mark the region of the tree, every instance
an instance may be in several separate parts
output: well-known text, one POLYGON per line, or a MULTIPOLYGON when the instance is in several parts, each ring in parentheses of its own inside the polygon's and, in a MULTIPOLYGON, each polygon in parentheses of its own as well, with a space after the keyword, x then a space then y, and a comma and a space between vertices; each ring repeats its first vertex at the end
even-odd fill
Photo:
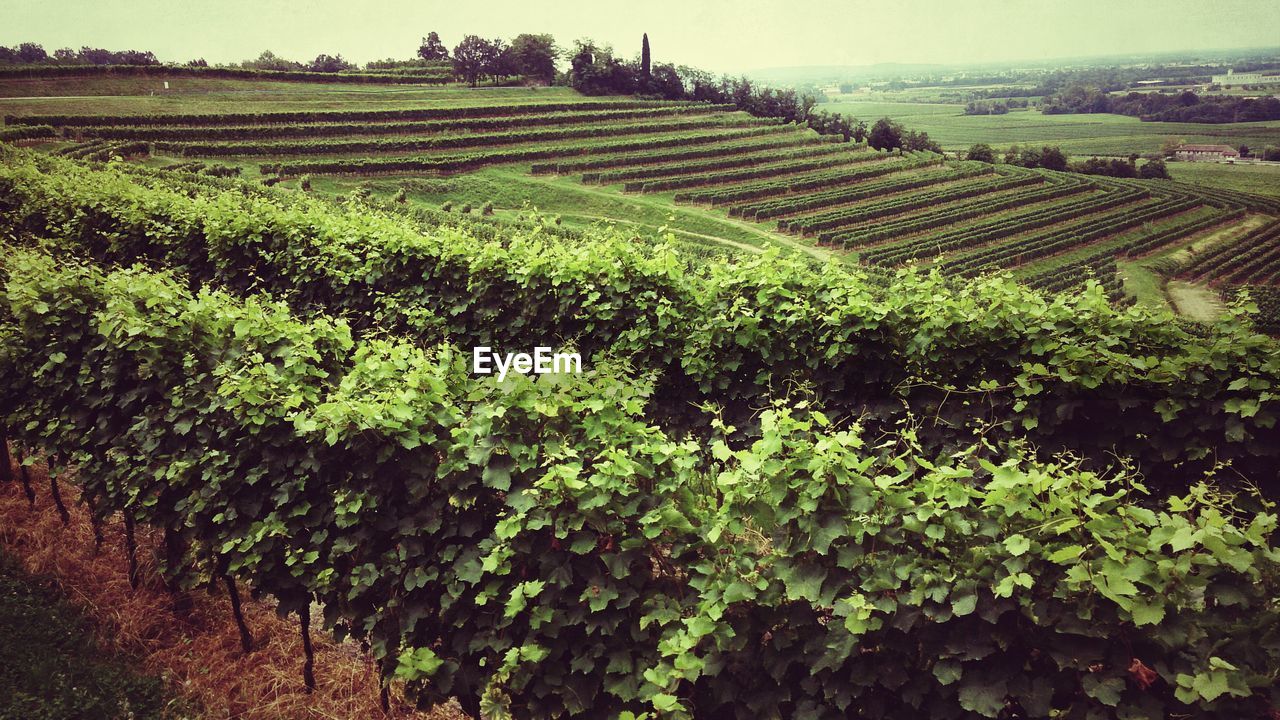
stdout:
POLYGON ((448 50, 441 41, 438 35, 435 31, 430 31, 427 37, 423 38, 418 51, 418 56, 423 60, 429 62, 444 62, 450 59, 448 50))
POLYGON ((647 84, 651 77, 651 58, 649 41, 646 33, 642 34, 641 66, 640 70, 642 80, 647 84))
POLYGON ((474 87, 478 84, 479 78, 488 70, 497 54, 492 42, 475 35, 468 35, 453 49, 452 62, 455 73, 464 79, 474 87))
POLYGON ((279 71, 301 69, 301 64, 281 58, 268 50, 262 53, 256 59, 243 62, 242 67, 249 69, 279 71))
POLYGON ((496 83, 504 78, 519 74, 520 70, 510 49, 502 39, 495 39, 490 42, 491 51, 484 68, 485 73, 491 76, 496 83))
POLYGON ((1020 155, 1019 145, 1013 143, 1003 157, 1003 163, 1012 165, 1016 164, 1020 155))
POLYGON ((556 62, 560 55, 560 49, 556 46, 553 35, 522 33, 513 39, 509 49, 510 55, 518 73, 530 78, 536 78, 550 85, 555 80, 556 62))
POLYGON ((1060 148, 1052 146, 1045 146, 1041 152, 1040 167, 1051 170, 1064 171, 1067 167, 1067 158, 1060 148))
POLYGON ((869 135, 869 130, 865 121, 858 121, 852 129, 851 136, 854 141, 860 143, 867 139, 869 135))
POLYGON ((1245 145, 1241 145, 1238 149, 1239 153, 1241 157, 1250 157, 1250 150, 1249 146, 1245 145))
POLYGON ((1162 145, 1161 154, 1166 157, 1173 157, 1177 151, 1184 143, 1183 139, 1172 137, 1167 137, 1162 145))
POLYGON ((56 50, 53 54, 53 58, 59 62, 74 62, 76 59, 76 52, 70 48, 63 48, 56 50))
POLYGON ((38 63, 48 60, 48 55, 42 46, 36 43, 26 42, 19 45, 16 53, 18 61, 24 63, 38 63))
POLYGON ((1144 179, 1170 179, 1165 162, 1161 159, 1156 159, 1148 160, 1139 171, 1139 178, 1144 179))
POLYGON ((1264 149, 1262 159, 1268 161, 1280 161, 1280 148, 1273 146, 1268 146, 1264 149))
POLYGON ((919 151, 927 151, 941 153, 942 151, 939 145, 930 139, 926 131, 907 131, 903 137, 903 149, 914 152, 919 151))
POLYGON ((873 149, 884 150, 901 149, 903 145, 902 132, 901 126, 885 117, 877 121, 871 128, 868 138, 868 143, 873 149))
POLYGON ((966 160, 976 161, 994 164, 996 161, 994 151, 990 145, 978 143, 971 146, 966 155, 966 160))
POLYGON ((313 72, 331 73, 335 73, 353 68, 351 64, 343 59, 341 55, 331 56, 324 54, 319 54, 309 65, 307 69, 313 72))

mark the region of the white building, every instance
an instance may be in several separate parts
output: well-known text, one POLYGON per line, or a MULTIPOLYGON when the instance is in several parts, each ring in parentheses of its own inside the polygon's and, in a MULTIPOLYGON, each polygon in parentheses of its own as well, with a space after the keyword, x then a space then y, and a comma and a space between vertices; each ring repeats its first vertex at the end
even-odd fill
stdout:
POLYGON ((1247 73, 1235 74, 1233 69, 1228 69, 1227 74, 1223 75, 1212 75, 1212 83, 1226 86, 1233 85, 1262 84, 1268 82, 1275 82, 1279 78, 1273 77, 1269 77, 1265 79, 1260 73, 1247 73))
POLYGON ((1175 159, 1185 161, 1207 161, 1211 162, 1232 161, 1239 158, 1239 152, 1229 146, 1213 144, 1183 144, 1175 152, 1175 159))

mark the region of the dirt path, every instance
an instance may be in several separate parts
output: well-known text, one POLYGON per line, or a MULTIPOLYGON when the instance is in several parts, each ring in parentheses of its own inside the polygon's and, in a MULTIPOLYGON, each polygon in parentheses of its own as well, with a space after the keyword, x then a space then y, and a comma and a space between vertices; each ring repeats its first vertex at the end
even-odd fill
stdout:
POLYGON ((1200 322, 1215 322, 1225 311, 1225 307, 1217 293, 1209 287, 1172 279, 1168 284, 1166 290, 1172 303, 1177 311, 1184 316, 1200 322))

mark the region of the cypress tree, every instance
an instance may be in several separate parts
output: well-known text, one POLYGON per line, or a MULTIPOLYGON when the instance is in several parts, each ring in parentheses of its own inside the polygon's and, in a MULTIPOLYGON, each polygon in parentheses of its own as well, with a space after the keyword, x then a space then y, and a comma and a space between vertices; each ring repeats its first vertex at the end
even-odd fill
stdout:
POLYGON ((642 38, 641 65, 641 72, 642 76, 646 81, 651 77, 651 59, 649 41, 646 32, 642 38))

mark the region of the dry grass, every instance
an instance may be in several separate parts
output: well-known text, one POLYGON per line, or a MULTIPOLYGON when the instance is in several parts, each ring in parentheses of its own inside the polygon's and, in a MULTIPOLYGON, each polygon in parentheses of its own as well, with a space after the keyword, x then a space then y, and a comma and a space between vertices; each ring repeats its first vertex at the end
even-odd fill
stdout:
POLYGON ((190 614, 175 611, 174 600, 153 570, 158 536, 139 527, 138 540, 142 582, 136 591, 129 586, 121 522, 107 525, 102 551, 95 555, 92 530, 86 508, 78 502, 74 488, 64 486, 61 492, 72 514, 69 526, 62 525, 50 496, 44 467, 31 467, 31 479, 37 495, 36 508, 31 511, 19 483, 0 484, 0 548, 34 574, 50 577, 93 622, 103 646, 137 658, 146 671, 164 677, 177 692, 202 704, 205 717, 244 720, 360 720, 381 719, 458 720, 466 716, 452 708, 425 713, 417 712, 394 699, 400 695, 393 690, 390 714, 380 709, 378 675, 372 660, 350 643, 339 643, 313 626, 317 689, 308 694, 302 680, 302 644, 297 617, 280 618, 269 603, 250 599, 242 588, 245 616, 255 641, 255 651, 243 654, 227 596, 222 592, 192 591, 190 614))

